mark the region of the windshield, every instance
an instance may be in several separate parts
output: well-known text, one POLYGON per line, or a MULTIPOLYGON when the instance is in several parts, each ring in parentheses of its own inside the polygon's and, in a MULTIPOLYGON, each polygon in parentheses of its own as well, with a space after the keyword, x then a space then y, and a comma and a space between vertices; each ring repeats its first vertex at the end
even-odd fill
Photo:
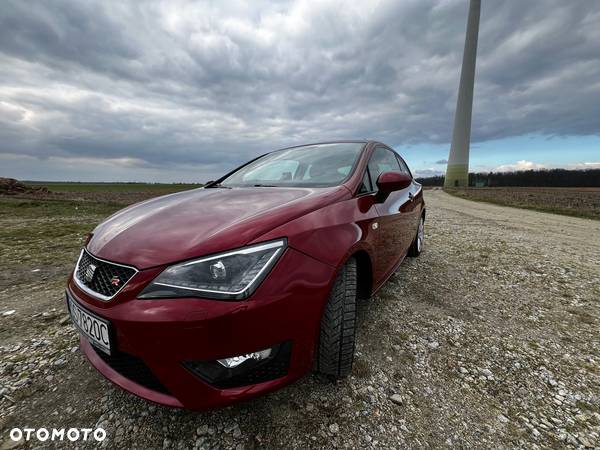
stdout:
POLYGON ((264 186, 307 187, 323 187, 341 184, 350 174, 364 143, 331 143, 306 146, 276 151, 266 155, 241 168, 221 181, 220 185, 227 187, 264 186))

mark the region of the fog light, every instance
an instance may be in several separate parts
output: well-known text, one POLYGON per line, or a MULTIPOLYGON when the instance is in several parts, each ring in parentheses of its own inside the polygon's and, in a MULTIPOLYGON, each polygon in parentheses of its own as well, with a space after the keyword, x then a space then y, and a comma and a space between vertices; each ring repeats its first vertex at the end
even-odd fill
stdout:
POLYGON ((222 359, 216 361, 227 368, 233 368, 238 366, 244 362, 248 360, 254 360, 258 361, 266 359, 271 355, 272 351, 271 349, 266 349, 264 350, 234 357, 222 359))
POLYGON ((212 386, 221 389, 226 389, 257 384, 287 376, 291 356, 292 346, 292 341, 285 341, 267 349, 233 357, 216 360, 194 361, 182 361, 183 366, 187 368, 190 372, 212 386))

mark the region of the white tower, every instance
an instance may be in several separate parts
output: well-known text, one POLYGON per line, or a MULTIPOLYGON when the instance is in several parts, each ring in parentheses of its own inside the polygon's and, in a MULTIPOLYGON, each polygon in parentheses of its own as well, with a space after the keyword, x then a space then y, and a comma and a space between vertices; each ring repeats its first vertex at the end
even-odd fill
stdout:
POLYGON ((457 104, 454 121, 454 127, 445 180, 444 187, 468 187, 468 181, 470 136, 476 58, 480 13, 481 0, 470 0, 466 34, 457 104))

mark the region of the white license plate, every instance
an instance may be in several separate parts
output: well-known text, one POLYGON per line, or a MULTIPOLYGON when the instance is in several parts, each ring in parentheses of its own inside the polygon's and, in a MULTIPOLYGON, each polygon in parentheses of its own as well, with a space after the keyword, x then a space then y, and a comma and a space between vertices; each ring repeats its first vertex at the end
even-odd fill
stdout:
POLYGON ((83 335, 88 338, 91 344, 110 355, 111 353, 110 330, 109 322, 98 317, 90 313, 81 307, 72 299, 68 295, 69 310, 72 321, 83 335))

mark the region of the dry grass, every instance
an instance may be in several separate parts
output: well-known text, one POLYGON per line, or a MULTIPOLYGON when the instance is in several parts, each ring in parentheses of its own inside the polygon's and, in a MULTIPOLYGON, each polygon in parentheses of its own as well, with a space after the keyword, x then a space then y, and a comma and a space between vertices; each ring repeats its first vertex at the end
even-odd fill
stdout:
POLYGON ((538 187, 499 187, 497 188, 471 188, 463 190, 451 189, 446 191, 452 195, 471 200, 488 202, 500 205, 516 207, 572 216, 590 218, 600 220, 600 188, 560 188, 538 187))

